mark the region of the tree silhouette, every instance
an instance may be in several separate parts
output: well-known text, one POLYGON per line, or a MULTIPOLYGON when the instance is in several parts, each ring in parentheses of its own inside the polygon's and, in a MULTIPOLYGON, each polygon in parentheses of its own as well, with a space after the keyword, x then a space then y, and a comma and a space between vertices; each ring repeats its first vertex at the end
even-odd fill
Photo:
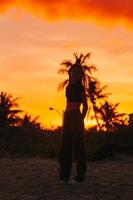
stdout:
POLYGON ((90 101, 91 102, 95 117, 97 124, 99 128, 100 131, 101 129, 101 128, 98 118, 97 114, 98 106, 97 108, 98 104, 98 101, 101 100, 106 99, 108 97, 109 93, 104 93, 104 91, 107 87, 107 85, 106 85, 102 87, 100 87, 100 83, 99 81, 95 79, 96 80, 91 80, 90 78, 89 85, 87 92, 87 97, 90 101))
POLYGON ((21 121, 20 126, 24 127, 25 128, 34 128, 41 129, 41 125, 39 121, 38 123, 38 120, 39 116, 37 116, 34 118, 33 119, 30 115, 26 114, 22 117, 24 118, 21 118, 21 121))
POLYGON ((19 98, 12 99, 12 95, 8 94, 5 92, 1 92, 0 95, 0 127, 16 126, 19 122, 20 120, 20 116, 19 118, 18 114, 23 111, 21 110, 15 109, 13 108, 18 107, 18 104, 16 102, 19 98))
POLYGON ((102 129, 103 127, 106 131, 107 132, 117 129, 122 123, 123 125, 123 119, 124 121, 123 117, 125 116, 125 113, 120 113, 120 115, 117 111, 117 110, 119 103, 114 104, 110 103, 107 101, 106 101, 102 104, 101 105, 99 109, 97 109, 97 114, 98 112, 99 116, 103 123, 102 124, 102 129))
MULTIPOLYGON (((78 55, 77 51, 76 53, 73 54, 74 56, 75 61, 73 62, 70 60, 64 60, 61 64, 62 66, 58 71, 59 74, 68 74, 69 69, 71 68, 73 64, 80 64, 80 65, 83 69, 84 74, 83 79, 83 85, 84 85, 86 90, 87 90, 89 81, 92 80, 94 80, 94 77, 92 77, 92 72, 96 71, 97 69, 94 65, 90 65, 90 66, 86 64, 86 60, 90 58, 90 53, 85 54, 87 55, 82 54, 82 53, 78 55)), ((63 81, 58 85, 58 91, 62 89, 67 85, 69 80, 67 79, 63 81)))
MULTIPOLYGON (((85 54, 87 55, 82 54, 78 55, 77 53, 74 53, 75 62, 73 62, 70 60, 66 60, 61 63, 62 66, 64 66, 60 69, 59 69, 58 73, 62 74, 67 73, 68 75, 68 70, 70 69, 73 64, 80 64, 80 65, 83 69, 84 74, 83 83, 85 87, 87 98, 92 103, 92 107, 94 112, 95 118, 98 125, 99 129, 101 129, 100 124, 98 120, 97 113, 97 100, 101 99, 105 99, 106 98, 108 94, 103 93, 107 86, 102 86, 104 87, 100 88, 100 83, 97 79, 92 76, 92 72, 96 71, 97 69, 94 65, 90 65, 90 66, 86 64, 87 59, 89 59, 91 54, 89 53, 85 54)), ((69 80, 67 79, 63 81, 58 85, 58 90, 60 90, 64 88, 68 83, 69 80)))

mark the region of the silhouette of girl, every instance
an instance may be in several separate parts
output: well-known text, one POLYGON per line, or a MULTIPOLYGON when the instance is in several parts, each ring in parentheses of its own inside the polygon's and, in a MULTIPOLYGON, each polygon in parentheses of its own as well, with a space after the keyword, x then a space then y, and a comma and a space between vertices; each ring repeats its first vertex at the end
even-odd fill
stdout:
POLYGON ((74 178, 74 181, 79 182, 84 182, 86 170, 87 168, 85 151, 84 138, 84 119, 86 115, 88 108, 85 90, 83 83, 82 85, 84 74, 83 70, 80 64, 73 64, 69 70, 68 72, 69 76, 69 83, 66 88, 66 96, 67 100, 66 107, 64 114, 63 125, 63 131, 62 144, 60 156, 60 180, 67 183, 68 182, 71 175, 72 161, 72 153, 74 150, 74 154, 76 161, 76 168, 77 174, 74 178), (81 103, 83 105, 81 113, 80 108, 81 103))

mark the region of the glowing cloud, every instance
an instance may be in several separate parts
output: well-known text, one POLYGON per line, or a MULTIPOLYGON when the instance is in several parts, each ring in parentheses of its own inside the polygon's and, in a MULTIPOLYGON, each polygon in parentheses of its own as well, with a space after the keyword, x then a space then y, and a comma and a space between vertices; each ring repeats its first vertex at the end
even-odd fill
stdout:
POLYGON ((14 6, 14 0, 1 0, 0 3, 0 13, 2 13, 12 7, 13 4, 14 6))
POLYGON ((67 1, 61 0, 48 0, 50 1, 42 0, 22 0, 24 1, 18 0, 1 0, 0 3, 0 12, 7 10, 9 7, 13 6, 15 7, 24 9, 33 14, 43 18, 51 21, 64 19, 77 20, 94 20, 100 23, 108 25, 112 25, 118 23, 120 23, 131 24, 131 23, 133 19, 133 1, 131 0, 113 0, 109 1, 105 0, 71 0, 67 1))

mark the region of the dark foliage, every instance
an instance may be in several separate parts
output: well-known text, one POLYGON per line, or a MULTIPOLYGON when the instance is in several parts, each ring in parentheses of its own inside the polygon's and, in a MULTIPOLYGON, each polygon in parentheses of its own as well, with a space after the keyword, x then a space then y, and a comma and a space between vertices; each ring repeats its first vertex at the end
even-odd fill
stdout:
MULTIPOLYGON (((54 158, 58 159, 60 154, 61 145, 62 139, 62 132, 60 127, 53 131, 47 130, 43 130, 30 128, 14 127, 10 127, 7 129, 0 128, 0 157, 35 157, 50 158, 54 158)), ((126 154, 133 155, 133 130, 127 127, 118 131, 113 133, 108 133, 108 134, 103 132, 99 133, 95 132, 86 132, 85 137, 86 146, 87 160, 89 161, 93 161, 112 158, 118 153, 122 153, 126 154)))

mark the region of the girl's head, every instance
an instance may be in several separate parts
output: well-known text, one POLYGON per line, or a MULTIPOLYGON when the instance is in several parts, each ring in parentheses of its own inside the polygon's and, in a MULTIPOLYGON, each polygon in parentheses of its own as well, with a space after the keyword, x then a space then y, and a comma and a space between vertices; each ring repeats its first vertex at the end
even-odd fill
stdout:
POLYGON ((77 64, 73 64, 69 70, 68 74, 69 72, 69 83, 77 83, 82 82, 83 77, 84 73, 82 68, 81 65, 77 64))

